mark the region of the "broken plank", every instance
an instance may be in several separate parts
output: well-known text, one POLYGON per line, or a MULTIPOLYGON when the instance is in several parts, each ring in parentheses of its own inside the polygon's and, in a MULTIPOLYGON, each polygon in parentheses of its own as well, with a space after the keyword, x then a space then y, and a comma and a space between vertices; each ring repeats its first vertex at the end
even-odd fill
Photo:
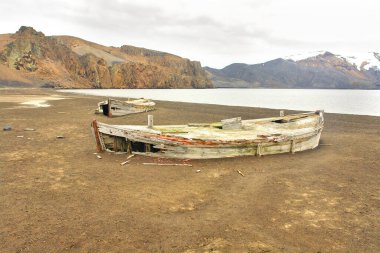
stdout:
POLYGON ((240 175, 244 177, 245 175, 239 170, 236 171, 240 174, 240 175))
POLYGON ((177 164, 161 163, 141 163, 144 165, 150 165, 165 166, 187 166, 192 167, 192 165, 190 164, 177 164))
POLYGON ((121 167, 122 166, 130 162, 131 161, 127 160, 125 161, 120 163, 121 167))

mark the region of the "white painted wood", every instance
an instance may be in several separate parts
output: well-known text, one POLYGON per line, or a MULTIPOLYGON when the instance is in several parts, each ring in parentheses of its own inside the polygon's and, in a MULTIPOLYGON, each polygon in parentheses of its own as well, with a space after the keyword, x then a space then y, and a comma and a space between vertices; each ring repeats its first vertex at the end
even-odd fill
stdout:
POLYGON ((291 146, 290 151, 293 155, 295 152, 295 148, 296 142, 293 138, 293 140, 291 140, 291 146))
MULTIPOLYGON (((239 129, 221 129, 221 123, 174 126, 152 126, 152 128, 145 126, 109 125, 102 123, 97 123, 99 131, 104 139, 108 138, 122 137, 126 139, 127 143, 134 142, 138 142, 153 145, 153 148, 145 149, 145 152, 137 152, 131 149, 130 144, 127 144, 129 148, 125 151, 156 157, 179 158, 199 159, 229 157, 249 155, 257 155, 257 156, 291 152, 293 153, 314 148, 318 146, 323 126, 323 113, 316 112, 302 114, 288 115, 281 118, 272 118, 241 121, 243 128, 239 129)), ((101 144, 109 147, 114 142, 107 140, 106 144, 101 144)), ((240 120, 231 120, 230 122, 237 122, 240 120)))
POLYGON ((222 125, 222 129, 226 130, 241 129, 242 127, 242 122, 241 117, 236 117, 238 118, 234 118, 221 120, 222 125))
POLYGON ((107 114, 103 110, 103 106, 107 105, 109 110, 107 117, 108 116, 116 117, 119 116, 123 116, 129 114, 145 112, 155 110, 155 103, 149 100, 143 99, 136 99, 128 101, 122 101, 114 99, 109 98, 108 100, 99 102, 98 107, 95 111, 95 113, 107 114))
POLYGON ((148 115, 148 128, 153 128, 153 115, 148 115))

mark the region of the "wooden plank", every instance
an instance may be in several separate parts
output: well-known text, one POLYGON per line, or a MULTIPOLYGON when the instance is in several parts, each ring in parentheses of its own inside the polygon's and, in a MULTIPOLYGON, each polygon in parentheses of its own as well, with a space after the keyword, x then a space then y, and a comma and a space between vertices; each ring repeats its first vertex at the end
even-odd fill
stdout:
POLYGON ((221 120, 222 125, 222 129, 229 130, 236 129, 240 129, 242 128, 242 124, 241 117, 236 117, 238 118, 234 118, 221 120))
POLYGON ((132 145, 130 140, 126 139, 127 146, 126 151, 129 155, 130 154, 132 153, 132 145))
POLYGON ((185 166, 192 167, 192 165, 190 164, 177 164, 161 163, 143 163, 143 165, 148 165, 163 166, 185 166))
POLYGON ((257 146, 256 155, 260 157, 261 157, 262 153, 261 152, 261 144, 258 144, 257 146))
POLYGON ((112 99, 108 98, 108 117, 112 117, 112 109, 110 108, 112 108, 111 104, 111 100, 112 99))
POLYGON ((145 143, 145 147, 143 148, 145 148, 145 152, 151 152, 151 144, 145 143))
POLYGON ((239 170, 236 171, 240 174, 240 175, 244 177, 245 175, 239 170))
POLYGON ((95 137, 97 147, 97 151, 99 152, 103 151, 103 149, 101 143, 99 131, 97 124, 97 121, 94 119, 92 123, 93 132, 95 137))
POLYGON ((291 147, 290 151, 293 155, 295 153, 295 149, 296 141, 297 140, 293 139, 291 141, 291 147))
POLYGON ((148 115, 148 128, 153 128, 153 115, 148 115))

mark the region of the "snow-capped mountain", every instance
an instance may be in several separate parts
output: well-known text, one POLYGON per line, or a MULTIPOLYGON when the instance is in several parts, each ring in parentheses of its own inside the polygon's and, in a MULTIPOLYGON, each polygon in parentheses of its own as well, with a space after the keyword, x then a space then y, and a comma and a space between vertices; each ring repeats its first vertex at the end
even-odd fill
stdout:
MULTIPOLYGON (((356 67, 359 70, 367 70, 372 69, 380 71, 380 54, 376 52, 368 52, 351 54, 346 52, 347 53, 334 53, 335 56, 344 60, 356 67)), ((311 52, 301 53, 284 57, 284 59, 288 60, 299 61, 304 60, 310 58, 316 57, 319 55, 323 55, 329 52, 325 51, 313 51, 311 52)))
POLYGON ((232 64, 222 69, 205 68, 216 87, 255 87, 278 88, 327 88, 350 89, 380 89, 380 54, 375 52, 362 53, 360 54, 333 53, 326 51, 314 51, 305 53, 292 55, 270 61, 263 63, 250 65, 246 64, 232 64))

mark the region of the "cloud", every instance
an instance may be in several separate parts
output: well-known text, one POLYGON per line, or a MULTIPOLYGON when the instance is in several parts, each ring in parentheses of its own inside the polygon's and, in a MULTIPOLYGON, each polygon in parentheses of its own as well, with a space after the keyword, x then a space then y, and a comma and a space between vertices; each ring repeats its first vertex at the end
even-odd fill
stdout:
POLYGON ((373 31, 372 24, 380 23, 380 18, 376 14, 377 6, 376 1, 364 0, 360 2, 349 0, 343 2, 339 0, 271 0, 267 1, 249 0, 222 1, 216 0, 141 0, 137 1, 125 0, 78 0, 74 1, 60 0, 14 0, 0 2, 0 7, 3 11, 0 32, 14 32, 20 25, 30 25, 49 35, 64 34, 80 37, 101 44, 117 46, 128 44, 169 52, 195 60, 200 60, 203 64, 218 67, 234 62, 255 63, 302 51, 338 49, 343 46, 348 50, 365 50, 380 45, 380 34, 373 31))

